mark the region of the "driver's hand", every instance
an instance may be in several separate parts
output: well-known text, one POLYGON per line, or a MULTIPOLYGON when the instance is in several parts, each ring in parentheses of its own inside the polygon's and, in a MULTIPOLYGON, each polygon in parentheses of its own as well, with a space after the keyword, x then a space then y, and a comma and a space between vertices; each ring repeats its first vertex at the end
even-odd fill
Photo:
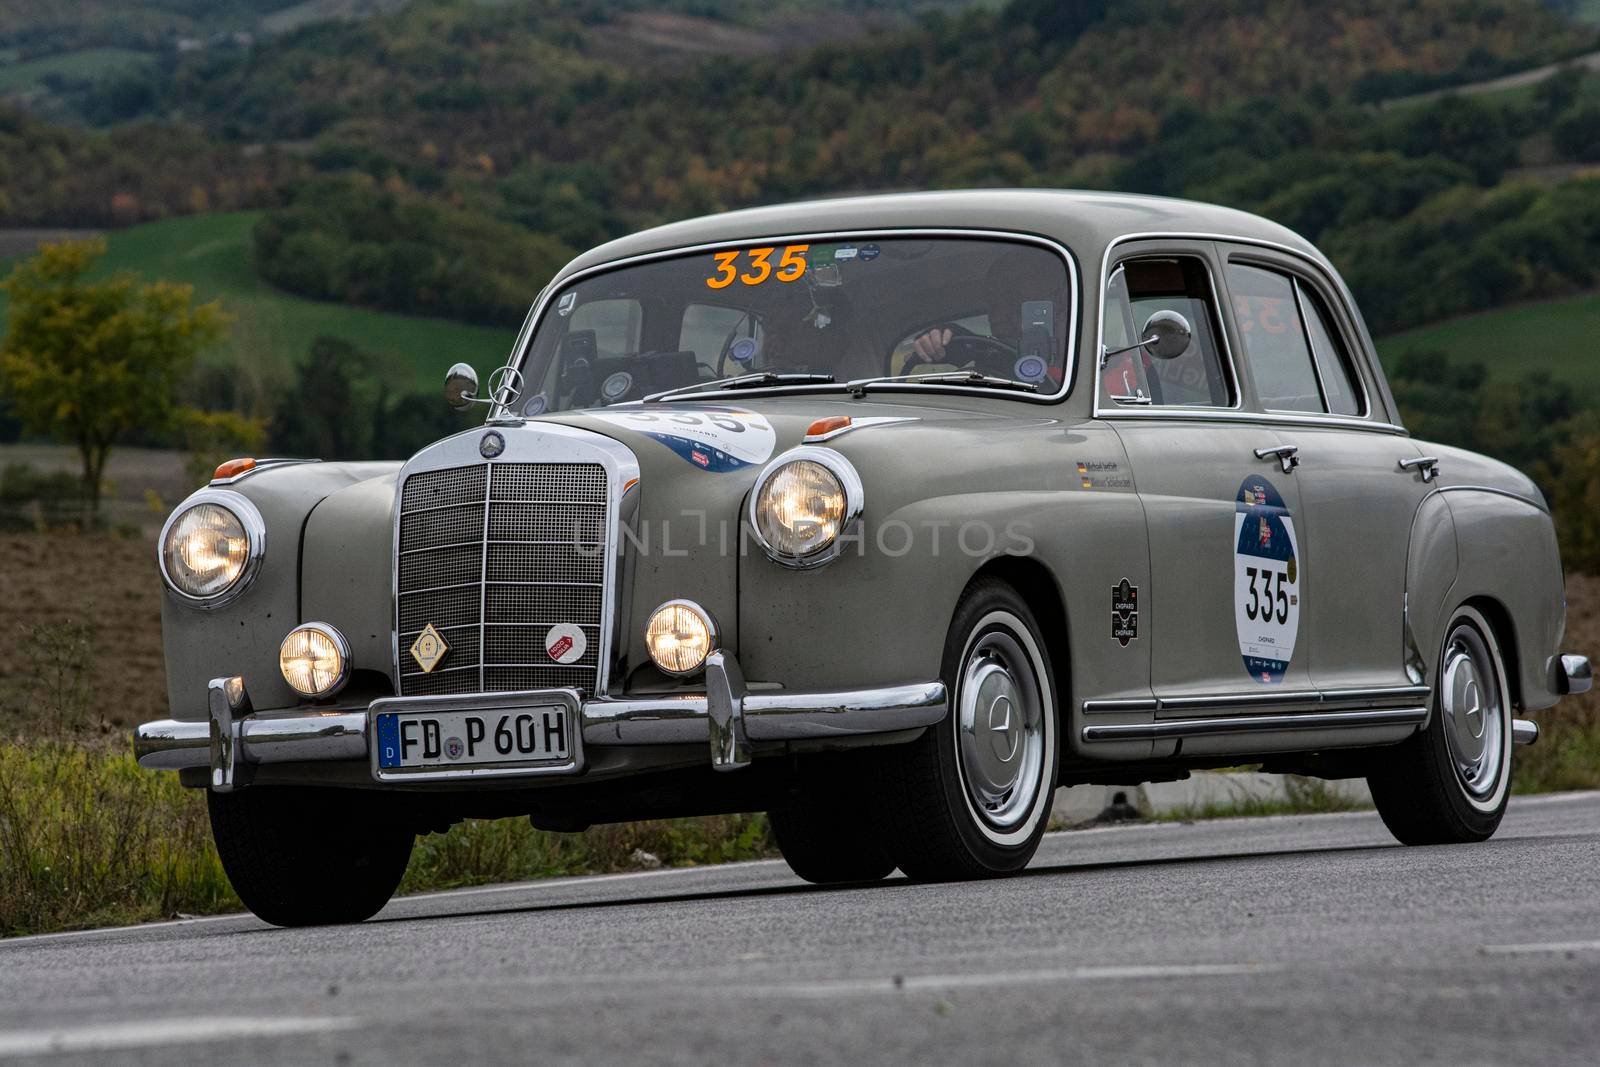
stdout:
POLYGON ((913 352, 910 362, 935 363, 944 362, 947 354, 946 347, 954 334, 950 328, 936 328, 916 338, 913 342, 913 352))

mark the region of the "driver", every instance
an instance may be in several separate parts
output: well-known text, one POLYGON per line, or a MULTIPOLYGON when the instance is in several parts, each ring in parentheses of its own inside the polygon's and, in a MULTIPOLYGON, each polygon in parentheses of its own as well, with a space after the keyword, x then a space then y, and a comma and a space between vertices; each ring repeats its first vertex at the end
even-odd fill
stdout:
MULTIPOLYGON (((1022 303, 1033 298, 1048 299, 1055 294, 1036 291, 1004 256, 995 259, 985 271, 979 286, 973 312, 962 317, 969 319, 985 314, 989 323, 987 338, 1015 354, 1019 352, 1022 339, 1022 303)), ((950 351, 953 341, 963 337, 985 337, 985 335, 952 321, 935 326, 914 337, 904 351, 904 362, 896 373, 913 374, 933 366, 963 360, 950 351)), ((970 357, 964 357, 964 361, 970 363, 970 357)))

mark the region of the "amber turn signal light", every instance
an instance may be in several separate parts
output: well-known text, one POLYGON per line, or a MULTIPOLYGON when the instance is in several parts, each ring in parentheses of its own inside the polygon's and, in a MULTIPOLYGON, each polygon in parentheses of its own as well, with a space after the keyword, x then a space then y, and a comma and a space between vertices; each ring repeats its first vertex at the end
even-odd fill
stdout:
POLYGON ((805 436, 808 438, 819 437, 850 427, 852 421, 850 416, 831 416, 818 419, 812 422, 808 428, 805 436))
POLYGON ((237 476, 255 468, 257 464, 257 460, 253 458, 235 458, 219 465, 216 469, 213 477, 214 481, 237 476))

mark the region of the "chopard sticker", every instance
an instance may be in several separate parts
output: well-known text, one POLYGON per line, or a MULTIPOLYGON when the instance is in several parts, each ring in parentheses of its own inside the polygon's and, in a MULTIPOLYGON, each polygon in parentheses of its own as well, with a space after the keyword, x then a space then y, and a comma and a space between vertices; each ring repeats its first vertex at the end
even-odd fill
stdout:
POLYGON ((1236 501, 1234 529, 1234 610, 1239 648, 1246 671, 1263 685, 1281 683, 1293 656, 1298 629, 1303 570, 1298 561, 1297 541, 1292 514, 1273 485, 1265 478, 1255 474, 1243 480, 1236 501))
POLYGON ((592 410, 589 415, 619 428, 642 434, 660 442, 698 469, 721 473, 763 463, 772 455, 776 441, 775 432, 765 417, 748 411, 733 409, 699 408, 657 411, 633 410, 601 412, 592 410))
POLYGON ((587 639, 582 629, 575 624, 563 623, 552 626, 545 636, 545 649, 550 659, 560 664, 571 664, 581 659, 587 650, 587 639))
POLYGON ((1127 578, 1123 578, 1117 585, 1112 587, 1112 613, 1111 636, 1122 647, 1126 648, 1130 642, 1138 638, 1138 587, 1130 584, 1127 578))

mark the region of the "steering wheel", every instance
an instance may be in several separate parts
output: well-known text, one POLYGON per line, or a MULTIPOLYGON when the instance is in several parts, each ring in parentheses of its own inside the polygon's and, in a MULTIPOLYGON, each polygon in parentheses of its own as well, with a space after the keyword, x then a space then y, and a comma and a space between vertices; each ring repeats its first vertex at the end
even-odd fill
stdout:
POLYGON ((946 355, 945 362, 958 366, 970 365, 976 370, 989 375, 1010 378, 1015 376, 1015 365, 1017 354, 1011 346, 996 338, 973 334, 959 334, 953 336, 945 345, 946 355))

